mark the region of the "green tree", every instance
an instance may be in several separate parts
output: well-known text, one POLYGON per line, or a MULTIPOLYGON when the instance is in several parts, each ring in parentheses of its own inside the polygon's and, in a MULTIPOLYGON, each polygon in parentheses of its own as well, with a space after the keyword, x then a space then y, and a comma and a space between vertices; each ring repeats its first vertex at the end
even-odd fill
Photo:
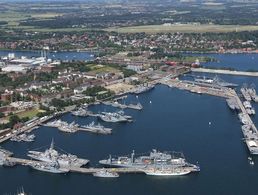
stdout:
POLYGON ((16 124, 21 121, 19 117, 16 115, 11 115, 9 119, 10 126, 12 127, 16 124))

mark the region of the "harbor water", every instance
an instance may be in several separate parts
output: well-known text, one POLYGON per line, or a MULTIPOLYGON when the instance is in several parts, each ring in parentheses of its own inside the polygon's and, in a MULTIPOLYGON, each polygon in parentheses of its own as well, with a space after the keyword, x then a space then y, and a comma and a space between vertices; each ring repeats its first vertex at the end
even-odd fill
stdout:
MULTIPOLYGON (((82 118, 66 114, 61 119, 70 122, 74 121, 81 125, 89 124, 93 120, 113 129, 113 135, 97 135, 84 132, 79 132, 72 134, 63 133, 54 128, 46 127, 41 127, 33 132, 36 136, 35 142, 27 143, 6 142, 1 146, 13 152, 16 157, 25 157, 28 150, 36 149, 42 151, 49 146, 53 137, 56 146, 65 151, 90 160, 90 166, 100 166, 97 161, 107 158, 109 154, 116 155, 130 154, 134 149, 136 153, 147 152, 154 148, 164 151, 169 150, 183 152, 188 162, 200 165, 202 171, 184 176, 172 177, 156 177, 143 174, 121 174, 119 178, 105 179, 97 178, 90 175, 75 173, 62 174, 58 175, 37 171, 25 166, 17 166, 9 168, 0 167, 0 194, 13 193, 23 185, 25 191, 33 195, 44 195, 73 194, 77 195, 114 194, 123 194, 127 195, 138 194, 161 194, 165 195, 176 194, 199 194, 203 195, 210 194, 258 194, 258 158, 253 156, 254 165, 250 165, 248 159, 250 155, 246 146, 242 139, 241 125, 237 117, 237 113, 231 111, 227 106, 225 99, 206 95, 200 95, 176 89, 169 88, 163 85, 158 85, 152 91, 136 96, 131 94, 123 102, 127 104, 140 102, 145 108, 141 111, 125 109, 125 114, 133 116, 134 121, 130 123, 112 124, 103 122, 93 117, 82 118)), ((222 75, 221 78, 227 81, 239 84, 246 83, 258 83, 258 78, 241 77, 222 75)), ((99 104, 88 108, 95 113, 103 111, 113 111, 117 109, 99 104)), ((258 126, 258 117, 254 115, 253 120, 258 126)), ((253 103, 254 108, 258 111, 258 103, 253 103)), ((191 76, 187 75, 182 79, 191 79, 191 76)))
MULTIPOLYGON (((214 68, 218 67, 219 68, 233 68, 234 70, 247 71, 258 71, 258 63, 257 65, 258 59, 258 55, 257 53, 243 54, 231 54, 227 53, 229 54, 201 54, 202 56, 206 56, 211 57, 215 59, 215 61, 206 63, 200 63, 203 65, 208 68, 210 67, 214 68)), ((201 55, 199 54, 194 54, 197 55, 201 55)))

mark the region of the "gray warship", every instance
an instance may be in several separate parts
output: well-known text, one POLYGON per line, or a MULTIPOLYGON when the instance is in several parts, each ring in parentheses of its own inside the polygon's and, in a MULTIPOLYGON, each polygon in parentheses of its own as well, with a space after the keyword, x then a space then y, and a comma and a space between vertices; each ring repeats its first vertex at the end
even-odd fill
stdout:
POLYGON ((191 170, 199 171, 199 167, 196 165, 188 163, 185 159, 183 154, 182 153, 174 152, 161 152, 154 149, 148 154, 150 155, 144 154, 146 155, 136 155, 134 151, 130 155, 117 157, 118 158, 112 158, 111 154, 108 159, 102 160, 99 161, 100 164, 108 166, 122 167, 137 168, 141 169, 145 168, 160 167, 160 166, 169 168, 174 167, 190 167, 193 169, 191 170))
POLYGON ((45 152, 32 151, 28 151, 28 152, 27 156, 31 157, 33 159, 44 162, 51 163, 57 161, 60 166, 65 167, 80 167, 87 164, 89 161, 90 160, 78 158, 76 155, 69 154, 61 154, 56 150, 54 148, 54 142, 52 141, 50 148, 44 151, 45 152))
POLYGON ((36 170, 43 171, 43 172, 56 173, 66 173, 70 171, 68 168, 61 167, 57 161, 56 162, 50 163, 41 163, 43 162, 32 163, 28 164, 30 167, 36 170))
POLYGON ((124 116, 122 115, 117 112, 113 113, 107 112, 102 112, 102 114, 99 114, 99 118, 104 121, 107 122, 126 122, 129 120, 124 116))
POLYGON ((237 103, 237 102, 235 98, 228 98, 230 99, 226 99, 226 101, 230 109, 235 110, 239 110, 240 108, 238 104, 237 103))
POLYGON ((94 121, 92 122, 88 125, 82 126, 82 128, 87 129, 96 133, 105 134, 110 134, 112 133, 112 129, 111 128, 107 128, 99 124, 96 125, 94 121))

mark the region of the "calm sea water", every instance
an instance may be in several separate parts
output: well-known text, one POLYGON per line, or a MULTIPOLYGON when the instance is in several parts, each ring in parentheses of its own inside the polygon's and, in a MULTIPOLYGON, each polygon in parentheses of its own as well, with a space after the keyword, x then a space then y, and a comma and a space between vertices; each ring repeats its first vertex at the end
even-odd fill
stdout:
MULTIPOLYGON (((126 114, 134 116, 134 123, 116 124, 100 123, 113 128, 113 134, 108 136, 101 136, 80 132, 73 134, 65 134, 54 128, 42 127, 35 131, 36 139, 35 143, 23 143, 7 142, 1 145, 14 152, 16 157, 26 157, 27 151, 49 145, 53 137, 56 145, 66 151, 91 160, 90 166, 99 166, 98 161, 105 158, 110 154, 119 155, 127 154, 134 150, 139 153, 146 152, 152 149, 182 151, 188 161, 194 163, 198 161, 201 167, 201 172, 179 177, 165 178, 152 177, 141 174, 123 174, 117 179, 102 179, 83 174, 71 173, 64 175, 56 175, 33 170, 28 167, 18 166, 11 168, 0 168, 0 194, 15 192, 17 188, 23 186, 26 191, 34 195, 45 195, 74 194, 78 195, 113 194, 124 194, 128 195, 137 194, 162 194, 166 195, 175 194, 250 194, 258 194, 258 158, 254 157, 255 165, 250 165, 247 159, 250 155, 242 138, 241 127, 237 115, 228 108, 224 99, 212 96, 192 94, 192 93, 159 85, 154 90, 138 96, 128 96, 124 103, 135 103, 140 101, 144 107, 143 111, 125 110, 126 114)), ((257 78, 226 76, 220 76, 225 80, 241 84, 245 82, 249 84, 258 82, 257 78)), ((86 124, 97 119, 92 117, 86 118, 73 117, 69 113, 60 118, 70 122, 75 121, 80 124, 86 124)), ((101 105, 89 107, 94 112, 115 110, 114 108, 101 105)), ((258 126, 258 119, 256 115, 253 120, 258 126)), ((253 104, 257 112, 258 104, 253 104)), ((185 75, 185 79, 191 78, 185 75)))
POLYGON ((258 54, 201 54, 204 56, 209 56, 213 57, 218 61, 216 62, 203 63, 201 64, 207 67, 231 67, 235 69, 236 70, 241 70, 245 71, 250 70, 254 70, 258 71, 258 54))

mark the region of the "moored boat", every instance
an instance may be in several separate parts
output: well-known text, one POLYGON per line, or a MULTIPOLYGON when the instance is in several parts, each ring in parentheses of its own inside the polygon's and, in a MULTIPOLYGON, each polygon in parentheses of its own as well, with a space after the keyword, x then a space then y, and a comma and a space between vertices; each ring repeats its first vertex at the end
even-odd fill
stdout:
POLYGON ((57 161, 60 166, 63 167, 80 167, 87 164, 89 161, 90 160, 78 158, 76 155, 68 154, 70 153, 64 154, 62 154, 58 152, 58 151, 54 149, 54 142, 52 141, 50 148, 44 151, 45 152, 32 151, 28 151, 27 157, 28 156, 36 160, 48 163, 52 163, 56 161, 57 161))
POLYGON ((70 171, 68 168, 61 167, 58 163, 57 161, 54 163, 44 163, 40 162, 36 163, 30 163, 29 166, 34 169, 37 170, 45 172, 54 173, 66 173, 70 171))
POLYGON ((106 170, 107 169, 103 169, 101 170, 94 173, 93 172, 93 176, 97 177, 108 178, 115 178, 119 177, 119 174, 115 172, 106 170))

